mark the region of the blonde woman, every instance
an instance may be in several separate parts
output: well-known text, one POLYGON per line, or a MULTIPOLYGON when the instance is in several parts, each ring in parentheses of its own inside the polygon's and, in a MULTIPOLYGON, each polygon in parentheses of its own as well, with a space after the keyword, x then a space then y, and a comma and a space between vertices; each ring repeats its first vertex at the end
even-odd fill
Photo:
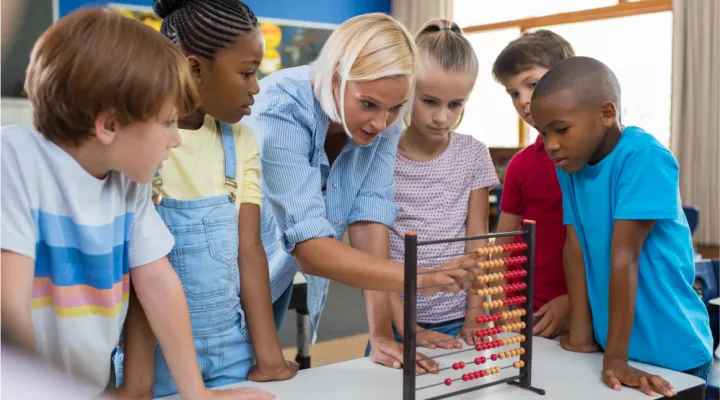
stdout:
MULTIPOLYGON (((281 326, 289 302, 294 274, 300 269, 308 275, 308 308, 314 337, 327 294, 329 279, 364 290, 372 348, 371 356, 377 362, 398 369, 402 364, 402 345, 394 340, 390 321, 389 292, 403 291, 403 263, 389 260, 388 230, 393 224, 398 211, 394 203, 394 166, 403 113, 412 96, 417 66, 417 52, 412 38, 400 24, 389 16, 377 13, 358 16, 345 22, 332 33, 315 64, 281 70, 262 80, 252 115, 245 120, 260 139, 263 200, 261 218, 262 239, 268 257, 274 313, 277 327, 281 326), (347 228, 352 246, 340 242, 347 228)), ((441 291, 458 292, 466 288, 475 271, 457 268, 474 266, 474 257, 453 260, 443 267, 448 271, 418 276, 418 286, 435 286, 422 292, 429 295, 441 291)), ((417 366, 419 371, 436 370, 435 362, 426 360, 417 366)))

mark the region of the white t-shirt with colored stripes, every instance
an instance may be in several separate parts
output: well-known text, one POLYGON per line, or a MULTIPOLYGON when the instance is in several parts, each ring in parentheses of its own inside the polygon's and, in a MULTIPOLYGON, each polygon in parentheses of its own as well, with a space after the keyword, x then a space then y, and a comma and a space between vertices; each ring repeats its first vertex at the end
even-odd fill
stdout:
MULTIPOLYGON (((34 278, 31 305, 36 344, 39 355, 59 365, 62 369, 102 390, 108 383, 112 351, 117 345, 127 311, 131 268, 144 265, 166 256, 174 244, 174 240, 157 213, 151 200, 151 186, 135 183, 119 173, 112 172, 103 179, 94 178, 70 155, 38 133, 19 126, 6 126, 1 132, 1 248, 34 259, 34 278)), ((1 268, 13 268, 11 264, 1 268)))

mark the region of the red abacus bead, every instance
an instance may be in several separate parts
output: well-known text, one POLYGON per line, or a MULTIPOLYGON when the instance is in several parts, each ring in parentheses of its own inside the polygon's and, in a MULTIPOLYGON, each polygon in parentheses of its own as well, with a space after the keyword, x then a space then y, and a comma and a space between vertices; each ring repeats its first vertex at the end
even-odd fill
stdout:
POLYGON ((495 333, 500 333, 502 332, 502 328, 498 327, 495 328, 495 333))
POLYGON ((476 337, 483 337, 484 335, 483 336, 483 332, 482 330, 478 330, 477 332, 476 330, 476 334, 475 332, 476 337))
POLYGON ((526 296, 521 296, 521 298, 520 302, 526 302, 527 300, 526 296))
POLYGON ((483 350, 487 350, 489 349, 489 345, 486 343, 484 343, 481 345, 482 349, 483 350))
POLYGON ((480 316, 476 318, 476 323, 479 324, 483 323, 484 322, 483 317, 480 317, 480 316))
POLYGON ((459 366, 461 369, 465 367, 465 363, 461 361, 460 363, 459 361, 459 366))
POLYGON ((450 386, 452 384, 452 380, 451 378, 447 378, 448 379, 445 379, 444 383, 446 384, 444 385, 450 386))
POLYGON ((481 377, 481 378, 485 376, 485 371, 482 370, 477 372, 479 372, 479 377, 481 377))
POLYGON ((475 378, 474 373, 470 372, 469 374, 468 372, 468 376, 469 380, 474 380, 475 378))
POLYGON ((480 357, 480 360, 483 365, 486 361, 486 358, 483 356, 484 357, 480 357))
POLYGON ((476 347, 476 351, 482 351, 483 349, 481 344, 476 344, 475 349, 476 347))
POLYGON ((479 356, 477 359, 476 357, 474 361, 476 365, 478 365, 482 363, 481 359, 479 356))
POLYGON ((479 378, 483 377, 481 376, 479 371, 478 371, 474 372, 474 374, 475 378, 479 378))
POLYGON ((454 371, 455 370, 458 370, 459 368, 459 367, 458 363, 453 363, 452 367, 454 371))
POLYGON ((462 380, 464 381, 468 381, 469 379, 468 374, 463 374, 462 376, 462 380))
POLYGON ((493 361, 497 361, 498 357, 496 354, 492 354, 491 356, 491 360, 493 361))
POLYGON ((503 345, 501 340, 496 340, 495 342, 496 346, 494 347, 499 347, 503 345))
POLYGON ((494 317, 494 321, 500 321, 502 319, 502 315, 500 314, 496 314, 494 317))

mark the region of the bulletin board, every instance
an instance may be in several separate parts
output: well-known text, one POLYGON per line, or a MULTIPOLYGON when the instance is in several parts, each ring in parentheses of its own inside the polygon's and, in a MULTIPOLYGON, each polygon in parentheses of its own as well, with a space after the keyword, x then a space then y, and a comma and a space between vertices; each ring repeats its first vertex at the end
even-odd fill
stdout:
MULTIPOLYGON (((263 61, 258 72, 258 80, 280 69, 309 64, 316 59, 325 43, 337 25, 329 24, 266 18, 259 17, 260 28, 265 40, 265 52, 263 61)), ((128 5, 117 3, 108 3, 107 7, 128 17, 137 19, 151 26, 159 31, 162 23, 161 19, 155 15, 151 7, 128 5)))

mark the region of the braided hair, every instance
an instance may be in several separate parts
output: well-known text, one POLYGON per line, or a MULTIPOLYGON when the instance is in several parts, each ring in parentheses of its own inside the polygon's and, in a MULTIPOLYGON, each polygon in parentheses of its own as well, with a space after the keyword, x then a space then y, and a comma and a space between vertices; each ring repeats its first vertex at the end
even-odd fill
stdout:
POLYGON ((219 50, 232 46, 236 41, 239 35, 248 33, 258 26, 258 21, 255 15, 246 4, 239 0, 153 0, 153 8, 155 12, 163 21, 160 32, 182 49, 188 53, 213 60, 219 50))

